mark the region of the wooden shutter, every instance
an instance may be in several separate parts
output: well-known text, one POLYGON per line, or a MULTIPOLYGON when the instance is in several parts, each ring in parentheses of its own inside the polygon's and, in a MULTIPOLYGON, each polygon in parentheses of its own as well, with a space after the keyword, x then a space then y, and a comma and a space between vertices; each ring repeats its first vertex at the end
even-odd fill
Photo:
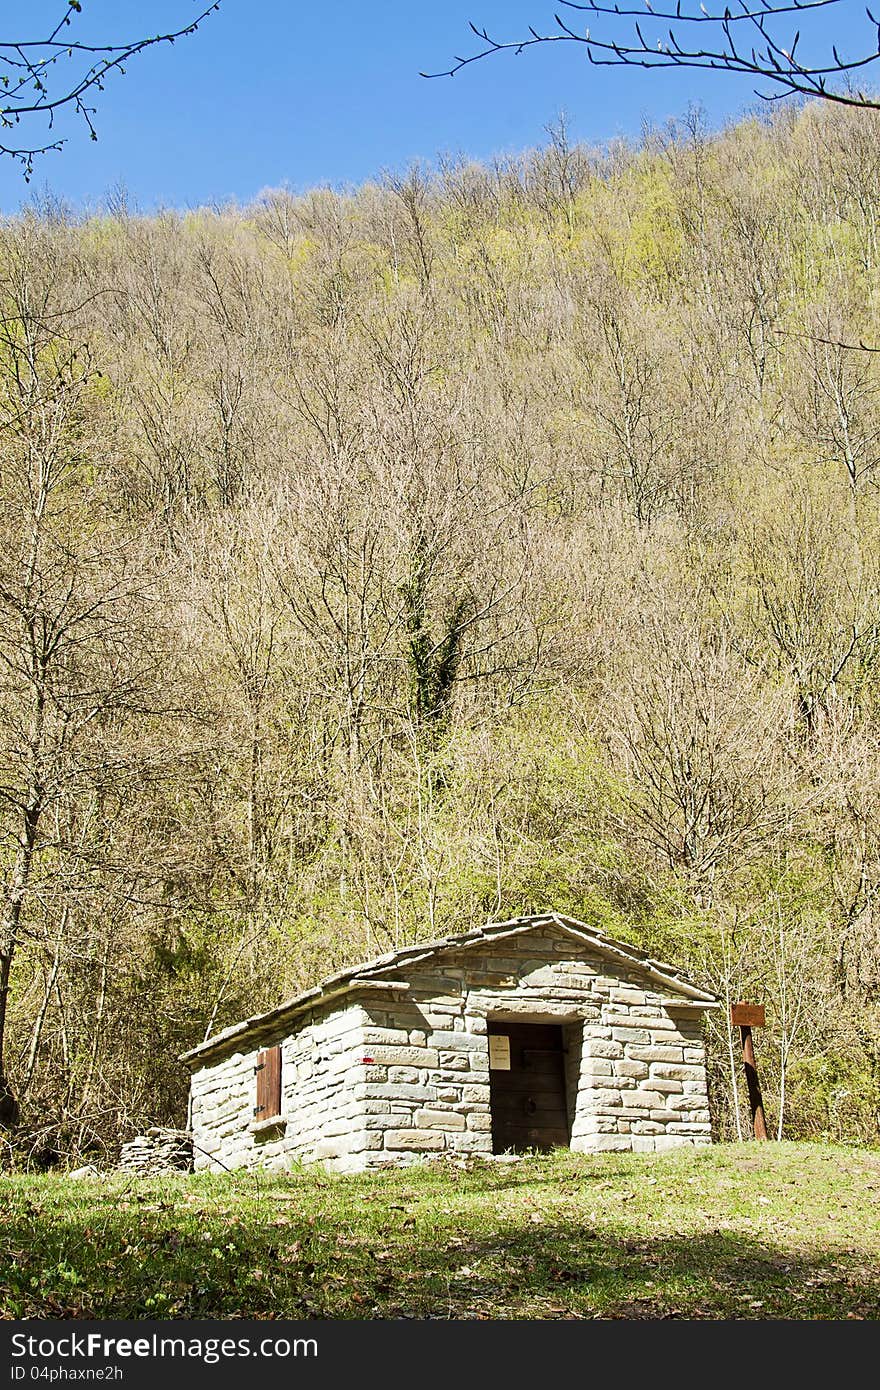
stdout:
POLYGON ((255 1113, 254 1118, 258 1122, 281 1114, 281 1049, 279 1045, 262 1051, 258 1055, 256 1071, 257 1080, 255 1113))

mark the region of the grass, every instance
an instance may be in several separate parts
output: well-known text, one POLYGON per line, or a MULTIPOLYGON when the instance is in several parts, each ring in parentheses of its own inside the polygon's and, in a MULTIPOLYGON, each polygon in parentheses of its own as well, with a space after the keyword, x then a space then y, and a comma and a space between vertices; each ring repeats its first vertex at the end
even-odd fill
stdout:
POLYGON ((648 1155, 577 1155, 564 1150, 511 1163, 436 1163, 378 1174, 341 1178, 310 1167, 287 1175, 245 1174, 136 1179, 119 1174, 76 1180, 58 1176, 0 1178, 0 1314, 4 1318, 495 1318, 873 1319, 880 1315, 880 1152, 834 1146, 767 1143, 648 1155))

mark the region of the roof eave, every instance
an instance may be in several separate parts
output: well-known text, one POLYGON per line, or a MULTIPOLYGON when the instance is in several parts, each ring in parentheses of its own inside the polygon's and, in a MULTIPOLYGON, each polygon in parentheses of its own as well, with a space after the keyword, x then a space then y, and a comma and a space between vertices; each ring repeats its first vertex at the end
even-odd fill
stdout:
POLYGON ((336 989, 328 990, 319 986, 272 1010, 225 1029, 178 1056, 178 1061, 189 1066, 215 1054, 227 1051, 237 1042, 247 1037, 256 1040, 275 1029, 277 1025, 346 995, 373 990, 403 992, 410 988, 406 982, 354 978, 336 989))
POLYGON ((408 946, 330 976, 320 984, 271 1010, 233 1025, 179 1056, 178 1060, 194 1069, 193 1064, 229 1049, 244 1038, 258 1040, 282 1023, 310 1010, 359 991, 378 989, 401 991, 409 988, 406 982, 382 980, 381 973, 415 964, 443 950, 462 949, 499 938, 513 936, 551 924, 601 954, 636 968, 666 990, 671 990, 677 999, 663 1001, 667 1007, 713 1009, 719 1006, 718 996, 695 985, 665 962, 656 961, 629 943, 619 942, 575 919, 551 911, 499 922, 491 922, 460 935, 408 946))

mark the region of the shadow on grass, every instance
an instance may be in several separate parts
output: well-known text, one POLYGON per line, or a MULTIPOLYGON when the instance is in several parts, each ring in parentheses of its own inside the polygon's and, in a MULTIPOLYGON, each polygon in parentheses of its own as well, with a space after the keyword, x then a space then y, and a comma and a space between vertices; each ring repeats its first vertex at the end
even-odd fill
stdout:
POLYGON ((832 1249, 819 1255, 805 1255, 761 1239, 726 1230, 692 1235, 628 1236, 557 1222, 541 1230, 508 1230, 496 1240, 467 1241, 458 1251, 463 1264, 449 1284, 453 1307, 500 1303, 508 1308, 507 1316, 656 1318, 680 1316, 694 1318, 875 1318, 880 1316, 880 1267, 851 1252, 832 1249), (532 1313, 517 1313, 516 1308, 531 1306, 532 1313))
MULTIPOLYGON (((811 1319, 880 1316, 880 1267, 865 1256, 838 1248, 810 1256, 756 1236, 720 1229, 689 1235, 650 1232, 650 1218, 639 1217, 645 1232, 631 1235, 575 1220, 535 1220, 535 1213, 473 1213, 438 1210, 422 1190, 416 1208, 394 1205, 402 1192, 353 1189, 354 1203, 304 1212, 302 1198, 235 1205, 236 1193, 205 1211, 198 1193, 97 1193, 70 1212, 61 1198, 39 1205, 26 1200, 9 1204, 0 1237, 0 1311, 4 1317, 199 1318, 658 1318, 662 1317, 811 1319)), ((516 1177, 499 1174, 492 1191, 516 1185, 516 1177)))

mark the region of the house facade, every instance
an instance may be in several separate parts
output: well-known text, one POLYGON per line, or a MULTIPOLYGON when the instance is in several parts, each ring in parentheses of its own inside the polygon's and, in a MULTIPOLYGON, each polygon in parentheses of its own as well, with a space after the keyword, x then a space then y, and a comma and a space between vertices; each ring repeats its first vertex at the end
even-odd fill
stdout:
POLYGON ((547 913, 489 925, 438 942, 405 948, 341 973, 269 1012, 228 1028, 181 1057, 191 1070, 191 1120, 197 1169, 263 1166, 278 1169, 319 1160, 336 1171, 356 1171, 448 1153, 481 1155, 564 1145, 580 1151, 649 1151, 712 1142, 701 1018, 719 1002, 680 971, 565 915, 547 913))

